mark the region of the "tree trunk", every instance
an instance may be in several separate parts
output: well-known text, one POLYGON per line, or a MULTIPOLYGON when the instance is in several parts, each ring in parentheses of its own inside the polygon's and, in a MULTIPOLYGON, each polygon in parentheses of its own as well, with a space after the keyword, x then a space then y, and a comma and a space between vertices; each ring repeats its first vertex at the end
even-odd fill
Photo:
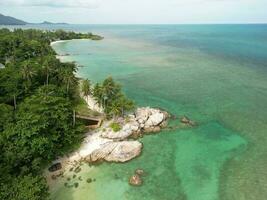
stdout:
POLYGON ((49 80, 49 73, 47 71, 46 82, 47 87, 48 86, 49 80))
POLYGON ((75 126, 76 122, 76 114, 74 109, 73 111, 73 126, 75 126))
POLYGON ((14 106, 15 111, 16 109, 16 95, 13 96, 14 106))
POLYGON ((70 81, 68 79, 67 86, 67 95, 69 92, 69 88, 70 82, 69 84, 70 81))

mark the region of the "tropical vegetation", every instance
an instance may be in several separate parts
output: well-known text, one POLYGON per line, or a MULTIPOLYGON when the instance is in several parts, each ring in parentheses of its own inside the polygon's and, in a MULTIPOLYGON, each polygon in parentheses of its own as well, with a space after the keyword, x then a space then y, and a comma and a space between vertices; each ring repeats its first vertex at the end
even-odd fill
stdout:
MULTIPOLYGON (((107 117, 112 117, 123 116, 126 112, 134 107, 134 103, 124 95, 119 84, 114 81, 112 77, 109 77, 102 82, 94 85, 87 79, 82 81, 81 85, 75 74, 77 67, 74 63, 62 63, 56 58, 56 54, 49 44, 56 40, 83 39, 85 38, 95 40, 103 39, 102 37, 88 33, 84 34, 72 32, 66 32, 62 30, 52 31, 46 31, 30 29, 26 30, 18 29, 11 31, 8 29, 0 29, 0 125, 0 199, 21 200, 44 200, 49 199, 49 193, 45 178, 43 176, 43 171, 52 160, 69 152, 78 147, 81 141, 85 129, 81 122, 75 120, 75 110, 79 108, 85 111, 87 108, 86 104, 81 100, 80 90, 84 96, 92 95, 103 109, 107 117)), ((121 128, 114 123, 113 129, 117 131, 121 128)), ((89 116, 92 113, 87 112, 89 116)))
POLYGON ((54 50, 51 48, 50 43, 55 40, 78 39, 84 38, 93 39, 101 39, 101 37, 90 33, 85 34, 70 32, 66 32, 62 30, 53 31, 29 30, 16 29, 12 31, 5 29, 0 29, 0 120, 0 199, 21 200, 38 200, 49 199, 49 194, 45 179, 42 175, 44 167, 55 158, 64 154, 70 151, 80 143, 84 129, 82 124, 73 120, 73 112, 79 99, 79 81, 74 75, 77 69, 75 63, 62 63, 56 58, 54 50))
POLYGON ((123 94, 121 89, 121 85, 115 82, 112 77, 108 77, 101 83, 96 83, 94 87, 92 92, 95 99, 98 103, 104 110, 104 111, 108 117, 124 116, 126 112, 133 109, 134 107, 134 102, 128 98, 123 94))

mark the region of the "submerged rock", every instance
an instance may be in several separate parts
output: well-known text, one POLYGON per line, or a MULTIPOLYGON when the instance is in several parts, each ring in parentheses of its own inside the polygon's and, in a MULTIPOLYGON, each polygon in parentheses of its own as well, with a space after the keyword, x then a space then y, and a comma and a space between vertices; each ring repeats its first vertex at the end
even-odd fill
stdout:
POLYGON ((144 174, 144 170, 142 169, 136 169, 135 172, 135 174, 142 176, 144 174))
POLYGON ((189 117, 184 116, 180 118, 180 122, 186 124, 190 125, 191 126, 196 126, 196 122, 193 121, 188 118, 189 117))
POLYGON ((129 184, 134 186, 138 186, 142 185, 142 181, 143 182, 140 176, 141 175, 135 174, 134 175, 130 177, 129 182, 129 184))
POLYGON ((190 120, 188 117, 184 116, 180 118, 180 122, 185 124, 189 124, 190 120))

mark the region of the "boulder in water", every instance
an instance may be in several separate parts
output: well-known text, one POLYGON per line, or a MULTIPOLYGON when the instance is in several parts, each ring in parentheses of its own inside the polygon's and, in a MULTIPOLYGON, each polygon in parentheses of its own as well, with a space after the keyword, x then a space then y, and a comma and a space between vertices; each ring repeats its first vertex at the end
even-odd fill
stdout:
POLYGON ((193 121, 188 118, 189 117, 184 116, 180 118, 180 122, 191 126, 196 126, 196 122, 193 121))
POLYGON ((142 185, 142 181, 143 182, 140 176, 141 175, 135 174, 134 175, 130 177, 129 182, 129 184, 134 186, 138 186, 142 185))
POLYGON ((142 176, 144 174, 144 170, 142 169, 137 169, 135 170, 135 174, 136 174, 140 176, 142 176))

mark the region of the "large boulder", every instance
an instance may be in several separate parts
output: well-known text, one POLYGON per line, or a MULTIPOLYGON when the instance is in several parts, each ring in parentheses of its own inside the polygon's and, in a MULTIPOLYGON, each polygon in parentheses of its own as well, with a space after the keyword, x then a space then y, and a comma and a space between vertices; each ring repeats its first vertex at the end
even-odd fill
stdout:
POLYGON ((107 161, 120 162, 125 162, 130 160, 140 155, 142 147, 142 143, 141 143, 138 141, 124 141, 122 142, 118 142, 117 145, 109 155, 105 157, 106 162, 107 161))
POLYGON ((94 162, 98 160, 104 160, 112 162, 125 162, 130 160, 138 156, 141 152, 142 147, 142 143, 141 143, 137 141, 123 141, 119 142, 111 142, 107 143, 99 149, 98 149, 94 151, 90 154, 90 161, 94 162))
POLYGON ((141 124, 145 122, 151 114, 151 110, 149 109, 152 109, 148 107, 144 107, 142 108, 138 108, 135 113, 136 120, 141 124))
POLYGON ((145 122, 145 127, 157 126, 161 123, 163 122, 164 118, 164 114, 160 112, 156 112, 158 113, 155 113, 149 116, 148 120, 145 122))

